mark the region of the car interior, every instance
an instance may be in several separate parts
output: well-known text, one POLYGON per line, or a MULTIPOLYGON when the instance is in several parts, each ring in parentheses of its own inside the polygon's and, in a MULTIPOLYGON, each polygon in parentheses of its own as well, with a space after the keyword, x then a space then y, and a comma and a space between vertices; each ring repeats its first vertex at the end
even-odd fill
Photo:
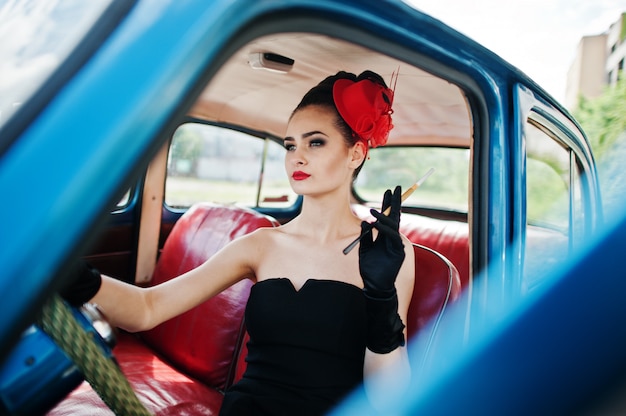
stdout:
MULTIPOLYGON (((404 204, 400 230, 415 244, 416 282, 407 325, 410 340, 418 336, 429 345, 436 343, 437 322, 446 308, 464 292, 471 292, 470 229, 468 222, 471 207, 472 113, 462 88, 399 57, 391 57, 362 45, 326 35, 301 32, 266 35, 249 42, 229 56, 196 97, 194 103, 145 172, 114 207, 95 242, 84 257, 105 274, 146 287, 169 280, 202 263, 231 240, 260 227, 276 227, 297 215, 301 201, 289 188, 284 172, 282 139, 289 116, 304 93, 327 76, 342 70, 358 73, 368 69, 380 73, 395 91, 393 125, 388 145, 373 150, 353 190, 354 214, 366 220, 370 207, 377 207, 385 189, 400 185, 406 189, 431 168, 436 170, 404 204)), ((245 368, 246 334, 243 313, 252 282, 244 280, 196 308, 149 331, 133 335, 119 330, 114 355, 139 398, 155 413, 177 410, 205 414, 218 411, 224 391, 241 377, 245 368)), ((111 413, 86 381, 47 414, 52 415, 74 414, 88 408, 91 415, 111 413)))
POLYGON ((231 241, 262 227, 280 227, 300 215, 304 198, 294 192, 285 173, 285 134, 289 118, 306 91, 337 71, 379 73, 393 91, 393 126, 387 144, 371 149, 350 193, 354 216, 369 222, 386 189, 419 187, 402 203, 400 231, 411 241, 415 259, 415 282, 406 323, 411 380, 394 389, 407 368, 393 368, 390 373, 366 379, 341 406, 350 406, 349 414, 369 413, 375 405, 366 385, 377 382, 390 413, 508 413, 538 413, 550 408, 576 409, 614 375, 619 351, 614 322, 620 301, 612 266, 623 243, 616 234, 602 241, 607 200, 590 142, 573 116, 528 75, 454 29, 404 2, 204 2, 106 1, 9 2, 2 17, 5 33, 16 33, 3 50, 4 89, 0 97, 0 183, 7 201, 1 205, 7 243, 0 252, 3 262, 3 362, 0 368, 0 414, 97 415, 125 414, 219 414, 225 391, 244 375, 249 338, 244 312, 254 280, 244 280, 183 314, 147 331, 132 333, 113 328, 96 305, 61 300, 79 256, 105 275, 142 287, 156 286, 204 263, 231 241), (594 306, 580 309, 582 299, 594 306))

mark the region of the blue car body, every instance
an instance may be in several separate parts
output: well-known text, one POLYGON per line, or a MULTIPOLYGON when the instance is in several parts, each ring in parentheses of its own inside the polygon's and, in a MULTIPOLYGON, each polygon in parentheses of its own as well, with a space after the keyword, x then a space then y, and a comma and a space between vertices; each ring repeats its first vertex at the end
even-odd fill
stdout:
MULTIPOLYGON (((211 1, 172 1, 114 1, 105 13, 109 22, 94 33, 54 75, 57 82, 35 95, 40 101, 26 103, 0 130, 0 178, 2 233, 0 292, 0 336, 3 360, 23 329, 30 323, 51 289, 60 286, 58 276, 110 207, 161 147, 160 135, 188 110, 195 90, 215 73, 226 54, 256 34, 293 30, 338 33, 340 27, 377 34, 386 41, 423 55, 433 71, 440 67, 465 91, 474 109, 482 139, 475 151, 481 156, 477 170, 480 199, 474 202, 474 268, 481 271, 473 289, 473 297, 484 299, 484 303, 470 306, 475 320, 484 324, 471 327, 468 348, 455 352, 455 337, 444 338, 458 329, 463 301, 441 322, 442 341, 428 368, 414 369, 413 381, 408 391, 395 391, 392 383, 383 406, 392 414, 565 414, 587 406, 624 378, 626 337, 621 329, 626 315, 626 304, 620 299, 625 285, 618 259, 625 246, 626 224, 623 219, 600 232, 602 213, 595 164, 589 145, 568 113, 537 84, 496 55, 425 14, 397 1, 211 1), (574 132, 569 138, 579 150, 588 178, 588 227, 595 234, 571 261, 553 272, 548 285, 526 297, 519 297, 525 234, 525 163, 518 150, 523 147, 519 116, 532 107, 550 121, 574 132)), ((336 414, 363 414, 373 411, 362 390, 355 393, 336 414)))

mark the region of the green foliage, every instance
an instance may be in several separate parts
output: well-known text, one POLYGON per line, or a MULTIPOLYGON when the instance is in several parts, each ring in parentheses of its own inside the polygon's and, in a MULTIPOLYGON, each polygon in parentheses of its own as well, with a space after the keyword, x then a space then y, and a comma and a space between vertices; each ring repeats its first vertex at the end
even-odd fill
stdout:
POLYGON ((179 128, 175 132, 170 149, 170 165, 168 168, 172 174, 185 175, 193 175, 199 158, 201 154, 203 141, 201 135, 196 131, 190 128, 179 128))
POLYGON ((527 206, 528 210, 527 214, 529 223, 536 225, 550 226, 565 230, 568 226, 569 188, 568 182, 563 176, 562 164, 550 158, 538 159, 529 157, 527 160, 527 195, 528 199, 527 206))
POLYGON ((626 151, 626 81, 622 76, 615 86, 607 88, 600 97, 593 99, 580 98, 577 108, 573 111, 573 115, 579 121, 589 140, 598 165, 599 178, 605 209, 610 216, 612 210, 620 210, 623 202, 623 196, 626 192, 626 171, 623 167, 623 162, 626 151))
POLYGON ((379 202, 385 189, 392 189, 396 185, 400 185, 405 189, 411 186, 431 168, 436 170, 413 196, 409 198, 406 205, 439 207, 446 209, 457 209, 467 213, 469 162, 469 149, 425 147, 412 148, 408 147, 381 147, 371 150, 370 157, 366 162, 355 186, 356 192, 360 197, 375 203, 379 202))
POLYGON ((173 159, 194 160, 199 157, 202 147, 202 139, 200 135, 192 130, 181 128, 175 132, 170 152, 173 159))
POLYGON ((622 77, 615 87, 607 88, 603 94, 599 97, 594 99, 588 99, 584 97, 580 97, 578 105, 573 114, 580 123, 589 138, 593 150, 597 158, 603 158, 607 152, 612 148, 618 139, 626 129, 626 82, 622 77))

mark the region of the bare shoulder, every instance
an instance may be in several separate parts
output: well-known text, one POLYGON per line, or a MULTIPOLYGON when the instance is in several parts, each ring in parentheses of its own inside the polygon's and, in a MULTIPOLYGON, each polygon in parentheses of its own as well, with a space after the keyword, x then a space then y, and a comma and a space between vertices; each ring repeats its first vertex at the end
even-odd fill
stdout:
POLYGON ((272 244, 276 237, 277 231, 279 227, 263 227, 241 236, 233 240, 229 245, 230 250, 236 250, 240 253, 245 253, 246 256, 257 254, 261 256, 272 244))
POLYGON ((210 268, 210 274, 214 275, 224 270, 229 270, 230 276, 226 280, 230 283, 240 280, 245 277, 254 279, 259 266, 272 246, 273 237, 275 228, 260 228, 246 234, 240 236, 234 239, 227 244, 207 262, 205 268, 210 268))
POLYGON ((280 227, 263 227, 255 230, 234 240, 235 241, 240 241, 246 244, 258 244, 271 241, 275 238, 280 227))

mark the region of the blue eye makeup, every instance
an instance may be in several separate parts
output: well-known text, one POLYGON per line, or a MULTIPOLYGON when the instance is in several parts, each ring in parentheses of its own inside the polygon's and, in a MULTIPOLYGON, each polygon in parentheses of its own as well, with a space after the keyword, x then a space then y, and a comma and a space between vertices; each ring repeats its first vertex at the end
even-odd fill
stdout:
MULTIPOLYGON (((319 147, 324 146, 327 142, 326 136, 322 133, 318 131, 315 131, 304 134, 301 145, 309 147, 319 147), (318 135, 322 135, 324 137, 319 137, 318 135)), ((288 137, 283 140, 283 145, 285 149, 289 152, 295 150, 296 146, 296 140, 291 137, 288 137)))

